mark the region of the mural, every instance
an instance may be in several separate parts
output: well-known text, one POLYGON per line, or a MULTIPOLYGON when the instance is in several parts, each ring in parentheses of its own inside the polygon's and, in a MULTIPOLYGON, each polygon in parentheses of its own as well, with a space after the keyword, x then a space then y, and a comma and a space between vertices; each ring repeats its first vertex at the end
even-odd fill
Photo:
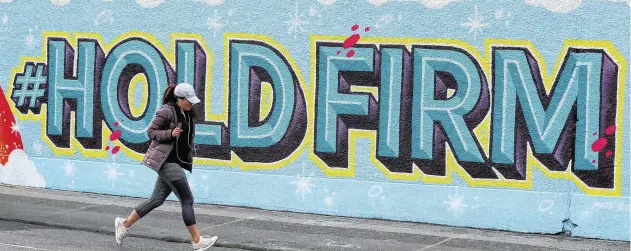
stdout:
POLYGON ((110 1, 88 3, 50 0, 35 4, 55 11, 49 17, 38 17, 26 31, 17 29, 19 23, 33 14, 28 4, 7 1, 0 28, 10 35, 0 39, 1 65, 3 98, 0 102, 0 183, 135 196, 148 196, 155 173, 139 164, 150 143, 146 130, 168 83, 192 83, 203 103, 195 108, 202 119, 197 122, 194 171, 189 179, 197 201, 201 202, 359 217, 378 218, 519 231, 553 233, 568 231, 577 236, 627 240, 629 236, 629 222, 629 181, 628 102, 629 40, 606 22, 629 28, 629 5, 615 1, 585 2, 568 0, 558 4, 530 0, 507 3, 432 0, 410 1, 283 1, 282 7, 266 6, 251 8, 246 1, 191 1, 185 5, 156 1, 140 1, 135 4, 110 1), (94 14, 66 19, 64 13, 75 13, 90 8, 94 14), (172 10, 185 11, 191 15, 175 19, 172 10), (132 21, 139 18, 152 21, 145 25, 132 21), (251 25, 250 18, 260 19, 260 24, 251 25), (293 194, 294 201, 279 201, 293 194))

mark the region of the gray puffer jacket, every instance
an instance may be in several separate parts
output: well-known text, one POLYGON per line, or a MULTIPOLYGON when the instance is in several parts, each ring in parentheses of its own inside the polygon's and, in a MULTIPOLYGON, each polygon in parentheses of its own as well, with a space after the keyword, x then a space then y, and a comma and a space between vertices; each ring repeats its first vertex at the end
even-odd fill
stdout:
MULTIPOLYGON (((178 123, 178 119, 176 115, 175 104, 171 102, 164 105, 157 112, 153 118, 147 132, 149 137, 152 141, 144 157, 142 164, 149 167, 155 171, 159 171, 161 167, 169 156, 170 152, 174 149, 175 139, 172 135, 172 130, 176 128, 178 123)), ((192 123, 191 134, 191 142, 194 142, 195 129, 194 123, 192 123)), ((192 151, 189 151, 188 155, 184 161, 187 162, 192 163, 192 151)), ((185 164, 182 168, 192 171, 191 165, 185 164)))

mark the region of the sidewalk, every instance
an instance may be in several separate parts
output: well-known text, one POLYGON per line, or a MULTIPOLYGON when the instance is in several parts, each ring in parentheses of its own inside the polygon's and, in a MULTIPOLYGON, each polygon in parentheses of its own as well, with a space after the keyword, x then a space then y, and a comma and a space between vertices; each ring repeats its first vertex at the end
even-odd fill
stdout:
MULTIPOLYGON (((249 250, 443 250, 451 251, 504 250, 629 250, 629 242, 621 242, 575 238, 559 235, 549 235, 527 234, 441 226, 425 224, 346 218, 270 211, 254 209, 195 204, 196 218, 202 234, 211 234, 220 236, 217 246, 227 248, 237 248, 249 250)), ((112 223, 116 216, 126 216, 134 206, 144 199, 74 192, 23 188, 0 185, 0 220, 41 225, 52 227, 113 235, 112 223)), ((135 237, 162 240, 174 242, 188 242, 187 231, 182 221, 179 204, 169 200, 133 226, 130 235, 135 237)))

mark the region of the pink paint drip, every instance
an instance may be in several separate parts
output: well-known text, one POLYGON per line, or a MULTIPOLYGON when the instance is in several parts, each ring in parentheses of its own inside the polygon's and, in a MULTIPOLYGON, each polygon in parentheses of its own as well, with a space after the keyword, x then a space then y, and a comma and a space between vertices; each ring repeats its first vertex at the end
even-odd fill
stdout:
POLYGON ((592 163, 596 163, 596 160, 592 160, 592 163))
POLYGON ((108 151, 110 148, 110 146, 106 146, 105 150, 108 151))
POLYGON ((119 126, 119 122, 115 122, 114 125, 115 127, 119 126))
MULTIPOLYGON (((351 48, 357 44, 361 37, 359 34, 354 34, 345 39, 345 40, 342 47, 345 49, 351 48)), ((354 50, 351 50, 346 53, 346 57, 351 57, 356 54, 354 50)), ((355 30, 359 29, 359 26, 360 25, 356 24, 351 27, 352 32, 353 31, 357 31, 355 30)), ((370 31, 370 27, 365 27, 364 30, 366 32, 370 31)), ((337 55, 338 55, 342 52, 341 51, 337 51, 337 55)))
POLYGON ((344 49, 347 49, 355 45, 359 41, 360 37, 360 35, 358 34, 353 34, 344 41, 343 46, 344 49))
POLYGON ((110 141, 115 141, 119 139, 122 133, 120 130, 115 130, 110 136, 110 141))
POLYGON ((616 126, 614 125, 610 125, 612 126, 607 127, 605 131, 607 135, 612 135, 616 130, 616 126))
POLYGON ((114 154, 117 154, 120 150, 120 146, 116 146, 112 149, 112 153, 114 154))
POLYGON ((608 142, 609 141, 605 138, 601 138, 597 140, 592 144, 592 151, 596 152, 600 152, 602 150, 607 146, 608 142))
POLYGON ((606 157, 611 157, 613 154, 613 152, 611 151, 607 151, 606 153, 606 157))

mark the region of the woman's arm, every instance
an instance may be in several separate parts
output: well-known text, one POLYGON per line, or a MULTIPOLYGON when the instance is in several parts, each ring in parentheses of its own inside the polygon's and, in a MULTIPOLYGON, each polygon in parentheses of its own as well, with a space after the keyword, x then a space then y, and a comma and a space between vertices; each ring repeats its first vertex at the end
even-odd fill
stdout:
POLYGON ((150 139, 156 141, 160 143, 164 143, 168 142, 172 140, 172 129, 169 129, 168 126, 170 121, 167 116, 168 112, 171 112, 169 108, 161 108, 156 114, 153 118, 147 131, 150 139))

